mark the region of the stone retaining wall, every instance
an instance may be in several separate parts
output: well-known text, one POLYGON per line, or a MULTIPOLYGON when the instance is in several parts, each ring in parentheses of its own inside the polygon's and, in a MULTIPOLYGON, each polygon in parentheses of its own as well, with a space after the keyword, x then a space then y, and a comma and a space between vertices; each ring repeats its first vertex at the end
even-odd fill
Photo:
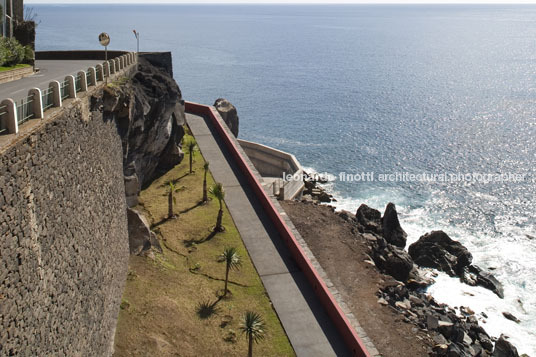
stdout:
POLYGON ((0 73, 0 84, 20 79, 22 78, 33 74, 33 67, 29 66, 31 67, 26 67, 9 70, 1 72, 0 73))
POLYGON ((117 316, 128 267, 129 249, 122 161, 122 147, 115 123, 103 121, 100 111, 89 112, 92 100, 89 96, 77 99, 46 120, 35 130, 21 137, 0 152, 0 355, 43 356, 82 356, 111 356, 117 316))

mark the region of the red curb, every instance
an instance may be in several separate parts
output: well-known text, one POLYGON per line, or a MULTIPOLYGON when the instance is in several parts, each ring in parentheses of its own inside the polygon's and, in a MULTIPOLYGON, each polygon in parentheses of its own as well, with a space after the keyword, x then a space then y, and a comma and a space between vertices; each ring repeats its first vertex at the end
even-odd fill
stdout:
POLYGON ((363 357, 371 357, 360 338, 355 331, 326 285, 308 258, 293 234, 281 217, 256 177, 253 173, 238 149, 234 141, 217 118, 219 114, 214 107, 191 102, 185 102, 185 109, 187 113, 203 116, 209 118, 249 183, 271 221, 275 226, 282 239, 284 240, 294 259, 307 278, 317 296, 340 334, 343 338, 347 346, 352 352, 354 356, 363 357))

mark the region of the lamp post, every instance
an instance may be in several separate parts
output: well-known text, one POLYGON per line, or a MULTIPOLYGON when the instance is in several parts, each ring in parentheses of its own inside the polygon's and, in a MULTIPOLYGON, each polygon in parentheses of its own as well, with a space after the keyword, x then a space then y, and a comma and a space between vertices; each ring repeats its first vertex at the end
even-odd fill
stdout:
POLYGON ((137 61, 138 63, 139 57, 139 41, 140 33, 138 32, 134 29, 133 32, 136 38, 137 42, 137 52, 136 50, 137 61))

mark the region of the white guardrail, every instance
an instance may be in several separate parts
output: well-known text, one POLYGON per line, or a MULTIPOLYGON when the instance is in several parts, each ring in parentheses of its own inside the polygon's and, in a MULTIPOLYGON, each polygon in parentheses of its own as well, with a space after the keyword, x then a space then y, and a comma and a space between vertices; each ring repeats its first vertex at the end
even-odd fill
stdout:
POLYGON ((67 75, 62 82, 56 81, 51 81, 47 89, 32 88, 28 92, 28 96, 18 101, 9 98, 5 99, 0 102, 0 135, 5 134, 17 134, 19 130, 19 126, 31 119, 40 119, 44 118, 44 114, 48 109, 56 107, 62 107, 62 102, 67 99, 77 97, 77 93, 83 92, 87 92, 89 87, 96 86, 99 82, 103 82, 115 74, 118 74, 138 63, 138 55, 134 52, 130 52, 87 69, 87 71, 81 70, 75 75, 67 75))

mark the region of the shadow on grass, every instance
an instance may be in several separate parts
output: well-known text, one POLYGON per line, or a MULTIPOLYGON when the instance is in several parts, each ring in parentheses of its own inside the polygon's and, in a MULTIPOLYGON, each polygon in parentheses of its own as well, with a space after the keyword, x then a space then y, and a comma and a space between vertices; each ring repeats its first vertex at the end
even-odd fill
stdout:
POLYGON ((169 217, 167 216, 159 221, 155 223, 150 226, 150 229, 153 230, 163 224, 170 220, 177 219, 177 218, 176 214, 174 217, 169 217))
POLYGON ((203 200, 199 201, 193 206, 188 208, 181 211, 180 210, 180 214, 186 213, 198 207, 203 205, 205 203, 202 201, 203 200))
POLYGON ((209 235, 208 236, 201 239, 192 239, 183 241, 184 246, 188 248, 194 245, 195 244, 201 244, 209 241, 215 237, 218 232, 216 231, 211 231, 209 235))
POLYGON ((217 300, 213 301, 208 300, 198 303, 196 307, 196 312, 197 316, 201 319, 207 319, 213 316, 218 314, 220 310, 217 306, 217 305, 220 301, 223 298, 219 297, 217 300))

